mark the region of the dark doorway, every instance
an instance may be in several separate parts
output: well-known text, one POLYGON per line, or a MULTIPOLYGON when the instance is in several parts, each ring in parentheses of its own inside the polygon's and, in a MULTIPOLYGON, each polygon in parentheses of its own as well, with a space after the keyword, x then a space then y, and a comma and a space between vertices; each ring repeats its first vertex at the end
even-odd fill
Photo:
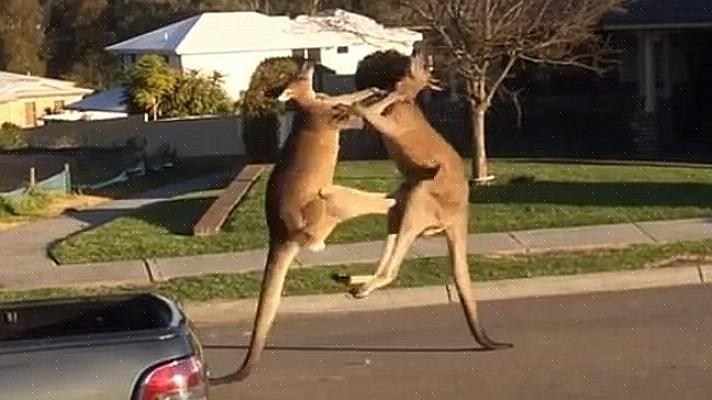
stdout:
POLYGON ((688 104, 689 110, 689 123, 687 131, 687 136, 691 138, 712 138, 712 32, 690 35, 688 62, 690 83, 690 100, 688 104))

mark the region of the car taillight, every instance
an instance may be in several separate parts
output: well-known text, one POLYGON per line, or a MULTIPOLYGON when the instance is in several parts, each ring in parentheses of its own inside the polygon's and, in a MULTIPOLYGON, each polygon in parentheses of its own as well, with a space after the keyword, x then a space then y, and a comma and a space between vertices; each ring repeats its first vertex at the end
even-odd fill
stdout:
POLYGON ((143 381, 139 393, 138 400, 208 400, 208 387, 204 370, 201 361, 195 357, 191 357, 185 359, 174 361, 157 367, 150 372, 143 381))

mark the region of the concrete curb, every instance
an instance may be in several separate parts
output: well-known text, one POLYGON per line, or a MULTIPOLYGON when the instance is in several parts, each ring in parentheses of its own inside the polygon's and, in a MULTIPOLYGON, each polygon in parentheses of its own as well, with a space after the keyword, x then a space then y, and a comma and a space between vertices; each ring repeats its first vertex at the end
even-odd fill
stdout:
MULTIPOLYGON (((522 298, 633 290, 638 289, 657 288, 701 284, 708 284, 712 279, 712 264, 695 267, 675 267, 650 270, 638 270, 562 276, 504 280, 475 283, 476 295, 479 301, 492 301, 522 298)), ((454 303, 458 301, 448 286, 430 286, 417 288, 402 288, 377 291, 365 299, 356 300, 346 293, 287 297, 283 298, 280 307, 280 314, 311 314, 315 313, 371 311, 439 305, 454 303)), ((234 301, 196 303, 183 303, 182 307, 190 319, 199 324, 215 324, 236 322, 253 318, 256 306, 256 299, 245 299, 234 301)))

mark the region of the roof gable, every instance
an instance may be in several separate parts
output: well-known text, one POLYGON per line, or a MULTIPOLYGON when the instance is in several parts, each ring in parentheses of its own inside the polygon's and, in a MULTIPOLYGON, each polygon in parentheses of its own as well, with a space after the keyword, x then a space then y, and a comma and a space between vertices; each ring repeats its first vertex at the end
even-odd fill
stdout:
POLYGON ((145 52, 149 51, 156 52, 176 53, 177 48, 198 22, 202 15, 198 15, 166 26, 107 47, 106 50, 111 51, 124 51, 145 52))
POLYGON ((37 96, 81 94, 87 94, 93 91, 89 89, 77 87, 74 82, 47 78, 28 75, 24 75, 0 71, 0 102, 11 101, 21 98, 25 98, 37 96))
POLYGON ((386 28, 370 18, 341 10, 335 10, 315 17, 303 16, 293 19, 283 16, 270 16, 255 12, 220 12, 204 13, 108 47, 107 50, 119 53, 142 53, 149 52, 170 53, 179 55, 240 52, 315 47, 326 47, 357 44, 366 42, 411 45, 422 38, 419 33, 406 29, 386 28))

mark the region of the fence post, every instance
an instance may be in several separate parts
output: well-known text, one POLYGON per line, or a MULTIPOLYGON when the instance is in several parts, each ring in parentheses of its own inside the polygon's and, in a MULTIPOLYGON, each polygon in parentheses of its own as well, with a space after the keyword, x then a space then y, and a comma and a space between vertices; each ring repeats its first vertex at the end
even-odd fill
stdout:
POLYGON ((72 193, 72 181, 71 176, 70 167, 68 163, 65 163, 64 166, 65 187, 65 194, 69 195, 70 194, 72 193))
POLYGON ((35 167, 30 167, 30 175, 29 180, 30 178, 29 184, 30 188, 32 188, 36 186, 36 171, 35 167))

